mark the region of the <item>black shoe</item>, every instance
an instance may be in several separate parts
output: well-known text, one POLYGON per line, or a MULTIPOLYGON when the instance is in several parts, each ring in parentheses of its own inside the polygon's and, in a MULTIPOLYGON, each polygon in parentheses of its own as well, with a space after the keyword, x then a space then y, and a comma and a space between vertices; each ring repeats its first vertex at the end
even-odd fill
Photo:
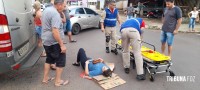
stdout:
POLYGON ((111 50, 111 52, 116 54, 117 56, 118 52, 117 49, 113 49, 115 50, 111 50))
POLYGON ((75 62, 77 63, 72 63, 73 66, 80 66, 80 63, 79 63, 75 62))
POLYGON ((146 79, 145 74, 140 74, 142 75, 137 75, 136 79, 139 80, 145 80, 146 79))
POLYGON ((106 53, 110 53, 109 47, 106 47, 106 53))
POLYGON ((110 51, 113 53, 117 52, 116 51, 116 49, 110 51))
POLYGON ((129 74, 130 69, 128 68, 126 68, 124 69, 126 74, 129 74))

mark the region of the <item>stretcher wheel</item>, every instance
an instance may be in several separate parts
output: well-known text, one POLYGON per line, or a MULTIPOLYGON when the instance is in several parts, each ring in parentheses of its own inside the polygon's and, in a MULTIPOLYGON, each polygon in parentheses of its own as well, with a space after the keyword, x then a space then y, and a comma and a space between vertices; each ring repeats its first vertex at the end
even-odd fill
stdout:
POLYGON ((149 78, 152 83, 154 80, 153 74, 152 76, 151 74, 149 78))
POLYGON ((115 52, 115 55, 119 54, 118 53, 117 49, 115 52))
POLYGON ((169 71, 170 75, 170 76, 174 77, 175 75, 173 71, 169 71))

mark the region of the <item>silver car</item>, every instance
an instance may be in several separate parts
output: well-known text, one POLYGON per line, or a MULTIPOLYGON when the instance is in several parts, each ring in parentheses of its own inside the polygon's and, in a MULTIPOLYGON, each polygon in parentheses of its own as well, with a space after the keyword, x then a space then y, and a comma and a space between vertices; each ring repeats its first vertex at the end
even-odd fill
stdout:
POLYGON ((0 0, 0 74, 13 70, 24 69, 32 66, 36 63, 40 56, 43 48, 39 48, 37 43, 38 43, 37 37, 35 32, 34 23, 32 12, 32 1, 30 0, 0 0))
POLYGON ((100 15, 96 12, 89 8, 83 7, 69 7, 71 26, 72 26, 72 34, 77 35, 81 30, 89 28, 95 28, 93 27, 100 28, 100 15))

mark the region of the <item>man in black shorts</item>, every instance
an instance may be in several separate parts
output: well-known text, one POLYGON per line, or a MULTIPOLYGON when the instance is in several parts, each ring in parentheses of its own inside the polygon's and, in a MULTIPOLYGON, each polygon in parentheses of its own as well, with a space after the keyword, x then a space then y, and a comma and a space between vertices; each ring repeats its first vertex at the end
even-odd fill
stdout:
POLYGON ((42 17, 42 39, 43 43, 47 56, 46 61, 44 67, 44 77, 42 82, 47 84, 49 80, 51 80, 54 78, 50 78, 48 74, 49 74, 50 66, 50 64, 52 64, 56 63, 56 71, 55 86, 60 86, 65 85, 69 82, 67 81, 61 80, 61 75, 63 71, 63 67, 65 67, 66 59, 66 47, 63 43, 63 39, 64 35, 62 29, 63 31, 63 24, 61 20, 60 14, 59 13, 63 11, 65 6, 66 6, 66 1, 64 0, 55 0, 54 2, 54 6, 46 8, 43 12, 42 17))

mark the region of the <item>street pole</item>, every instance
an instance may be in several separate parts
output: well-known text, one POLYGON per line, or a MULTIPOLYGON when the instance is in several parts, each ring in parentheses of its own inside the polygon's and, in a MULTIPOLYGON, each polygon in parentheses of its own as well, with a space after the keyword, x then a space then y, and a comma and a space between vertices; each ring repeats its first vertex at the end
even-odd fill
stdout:
POLYGON ((87 1, 87 8, 88 6, 88 0, 87 1))

